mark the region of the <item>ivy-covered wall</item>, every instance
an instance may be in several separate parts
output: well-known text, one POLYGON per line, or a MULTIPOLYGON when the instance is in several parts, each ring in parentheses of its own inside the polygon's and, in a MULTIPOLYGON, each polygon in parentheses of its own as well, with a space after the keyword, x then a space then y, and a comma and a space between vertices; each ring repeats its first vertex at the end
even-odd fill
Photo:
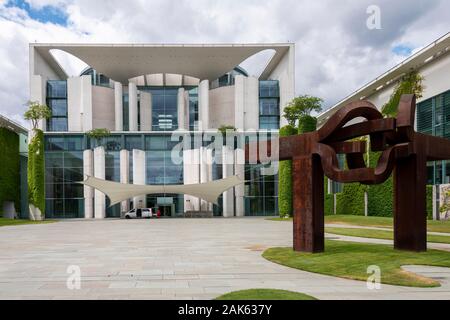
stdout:
MULTIPOLYGON (((286 216, 292 216, 292 161, 288 160, 289 161, 280 161, 279 166, 279 174, 278 193, 278 197, 279 215, 283 217, 286 216)), ((279 136, 288 136, 297 134, 297 129, 292 126, 288 125, 283 127, 279 130, 279 136)))
POLYGON ((4 201, 13 201, 15 204, 15 208, 18 213, 20 210, 20 169, 19 146, 19 136, 14 132, 2 127, 0 130, 0 213, 2 213, 4 201))
POLYGON ((329 194, 328 191, 328 181, 329 181, 327 177, 325 177, 324 180, 324 214, 326 215, 330 215, 334 214, 334 199, 333 194, 329 194))
MULTIPOLYGON (((368 188, 368 216, 392 216, 393 208, 393 179, 391 175, 383 184, 373 185, 368 188)), ((381 154, 380 152, 369 152, 369 166, 373 168, 376 167, 379 158, 381 154)))
POLYGON ((42 131, 34 129, 36 130, 35 135, 29 142, 28 151, 28 196, 29 204, 32 204, 40 210, 43 216, 45 212, 45 177, 44 154, 44 135, 42 131))
POLYGON ((364 193, 366 188, 367 187, 359 183, 351 183, 343 185, 343 192, 336 194, 336 214, 342 214, 363 215, 365 214, 364 199, 364 193))
MULTIPOLYGON (((377 216, 392 217, 393 213, 393 177, 391 176, 383 184, 366 186, 359 183, 344 184, 343 188, 343 192, 336 195, 336 214, 345 215, 364 215, 364 194, 367 190, 368 198, 368 216, 377 216)), ((432 219, 432 186, 427 186, 427 213, 428 219, 432 219)), ((325 199, 325 214, 333 214, 333 195, 326 194, 325 199)), ((369 152, 369 167, 376 167, 380 153, 376 152, 369 152)))

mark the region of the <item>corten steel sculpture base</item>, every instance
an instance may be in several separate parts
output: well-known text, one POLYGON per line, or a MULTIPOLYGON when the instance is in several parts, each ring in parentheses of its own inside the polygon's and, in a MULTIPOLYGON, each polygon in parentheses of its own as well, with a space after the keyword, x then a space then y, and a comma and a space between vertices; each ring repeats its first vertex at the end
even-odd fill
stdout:
MULTIPOLYGON (((311 252, 322 252, 324 248, 324 174, 330 179, 342 183, 358 182, 369 185, 382 183, 394 172, 394 249, 420 251, 426 251, 426 162, 430 161, 450 159, 450 140, 414 132, 414 124, 416 103, 414 95, 403 95, 400 101, 397 118, 384 118, 374 105, 367 101, 353 102, 337 111, 318 131, 295 136, 281 137, 278 144, 280 160, 292 160, 294 227, 294 251, 311 252), (364 158, 366 150, 366 141, 348 141, 366 135, 370 136, 370 146, 373 151, 380 151, 381 155, 375 168, 367 168, 364 158), (339 169, 337 154, 345 154, 348 170, 339 169), (368 121, 347 125, 352 119, 363 117, 368 121)), ((257 149, 247 146, 246 151, 248 157, 257 149)), ((271 142, 267 148, 272 152, 277 152, 271 142)))

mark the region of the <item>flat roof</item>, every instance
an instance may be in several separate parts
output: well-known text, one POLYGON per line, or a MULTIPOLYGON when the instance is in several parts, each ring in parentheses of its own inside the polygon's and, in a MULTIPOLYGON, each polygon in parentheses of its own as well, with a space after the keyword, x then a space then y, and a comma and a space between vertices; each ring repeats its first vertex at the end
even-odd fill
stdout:
POLYGON ((28 129, 27 129, 21 125, 14 121, 0 114, 0 127, 4 127, 10 130, 19 134, 19 133, 26 134, 24 135, 28 134, 28 129))
POLYGON ((128 80, 138 76, 150 74, 169 73, 186 75, 202 80, 207 79, 211 81, 230 71, 248 58, 264 50, 272 49, 276 52, 266 66, 260 77, 262 79, 266 79, 279 63, 284 56, 294 44, 290 43, 272 44, 58 44, 30 43, 30 50, 36 50, 61 78, 66 78, 67 76, 64 70, 58 63, 50 51, 54 49, 61 50, 75 56, 97 71, 116 81, 128 84, 128 80))
POLYGON ((355 100, 362 100, 369 97, 373 94, 387 86, 412 70, 416 70, 433 61, 449 53, 450 53, 450 32, 449 32, 429 45, 420 50, 384 73, 349 95, 322 113, 318 116, 319 124, 326 120, 330 116, 340 108, 355 100))

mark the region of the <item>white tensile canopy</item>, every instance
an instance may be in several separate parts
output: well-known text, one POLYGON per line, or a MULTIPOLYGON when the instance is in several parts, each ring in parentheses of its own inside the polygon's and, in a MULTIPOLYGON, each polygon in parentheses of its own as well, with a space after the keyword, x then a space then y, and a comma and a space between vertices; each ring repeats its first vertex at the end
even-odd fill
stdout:
POLYGON ((131 198, 148 194, 163 193, 169 193, 186 194, 200 198, 211 203, 217 204, 217 200, 220 195, 227 190, 245 182, 237 176, 232 176, 225 179, 216 180, 209 182, 197 184, 181 185, 145 185, 127 184, 105 180, 89 176, 88 176, 86 180, 80 183, 94 188, 104 193, 110 200, 110 206, 131 198))

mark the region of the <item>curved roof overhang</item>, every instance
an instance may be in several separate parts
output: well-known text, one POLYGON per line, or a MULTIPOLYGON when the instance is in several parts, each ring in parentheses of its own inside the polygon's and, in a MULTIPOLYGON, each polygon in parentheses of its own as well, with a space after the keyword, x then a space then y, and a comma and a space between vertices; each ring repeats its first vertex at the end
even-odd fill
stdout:
POLYGON ((190 45, 124 44, 30 44, 58 74, 66 74, 50 52, 53 49, 62 50, 75 56, 99 72, 114 80, 127 84, 129 79, 146 74, 168 73, 181 74, 201 79, 214 80, 237 66, 245 60, 261 51, 269 49, 275 50, 275 54, 265 68, 260 78, 264 79, 268 77, 283 57, 289 50, 292 44, 268 44, 190 45))

